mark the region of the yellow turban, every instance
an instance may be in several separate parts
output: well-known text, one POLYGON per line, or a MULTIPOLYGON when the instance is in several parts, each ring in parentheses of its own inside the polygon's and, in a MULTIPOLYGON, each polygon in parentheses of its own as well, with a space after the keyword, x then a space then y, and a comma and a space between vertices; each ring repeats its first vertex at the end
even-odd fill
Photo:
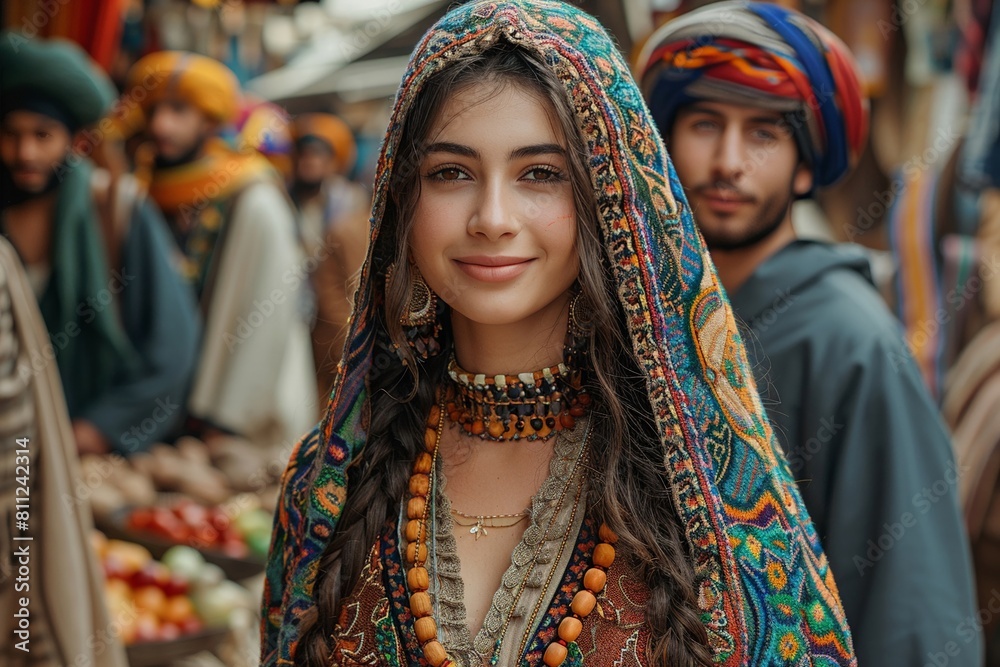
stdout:
POLYGON ((146 116, 143 105, 124 96, 116 103, 106 117, 109 122, 102 124, 101 128, 106 128, 106 136, 112 141, 124 141, 130 139, 145 127, 146 121, 146 116))
POLYGON ((126 98, 140 103, 147 112, 155 103, 165 98, 176 98, 191 104, 216 121, 227 122, 234 118, 238 110, 240 94, 238 80, 230 69, 216 60, 196 54, 178 51, 159 51, 146 56, 133 65, 128 76, 126 98))
POLYGON ((309 136, 323 141, 329 145, 333 152, 338 173, 347 173, 354 165, 357 149, 355 140, 352 132, 345 122, 338 117, 330 114, 320 113, 301 114, 294 122, 294 137, 296 142, 309 136))

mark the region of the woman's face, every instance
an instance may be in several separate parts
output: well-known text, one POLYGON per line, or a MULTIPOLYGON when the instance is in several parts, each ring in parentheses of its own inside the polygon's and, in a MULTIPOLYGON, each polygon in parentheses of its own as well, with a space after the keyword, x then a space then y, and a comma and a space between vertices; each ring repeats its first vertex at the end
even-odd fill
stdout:
POLYGON ((487 81, 461 89, 446 100, 431 127, 419 170, 421 187, 409 240, 413 260, 429 286, 453 309, 453 318, 465 318, 474 323, 494 325, 515 324, 537 316, 561 313, 580 266, 576 243, 576 214, 568 167, 567 142, 550 105, 532 91, 516 84, 502 85, 487 81))

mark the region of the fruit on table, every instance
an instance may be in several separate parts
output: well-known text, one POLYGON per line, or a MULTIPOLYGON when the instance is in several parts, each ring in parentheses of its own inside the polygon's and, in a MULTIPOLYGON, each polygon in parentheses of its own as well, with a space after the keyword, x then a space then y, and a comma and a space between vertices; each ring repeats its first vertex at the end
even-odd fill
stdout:
POLYGON ((107 545, 104 550, 105 564, 110 560, 116 565, 127 570, 130 574, 142 569, 145 564, 153 560, 153 554, 149 553, 149 549, 130 542, 125 542, 121 540, 108 540, 107 545))
POLYGON ((185 498, 177 501, 169 507, 145 507, 132 510, 125 521, 129 529, 153 534, 179 544, 184 544, 203 549, 219 551, 232 558, 246 558, 249 554, 261 559, 266 556, 269 545, 273 521, 271 513, 261 508, 258 501, 248 494, 240 494, 224 504, 207 507, 185 498))
POLYGON ((148 585, 142 587, 133 589, 133 600, 137 608, 143 611, 147 611, 161 618, 167 599, 165 592, 157 586, 153 585, 148 585))
POLYGON ((222 569, 218 566, 214 564, 207 564, 192 582, 192 587, 196 589, 203 589, 210 588, 221 583, 225 579, 225 575, 222 569))
POLYGON ((166 622, 177 624, 179 628, 188 618, 197 618, 193 603, 189 597, 185 595, 176 595, 166 599, 161 610, 160 617, 166 622))
POLYGON ((261 509, 254 509, 242 512, 236 517, 235 522, 236 529, 244 536, 249 534, 258 533, 265 533, 270 534, 272 523, 272 516, 267 512, 261 509))
POLYGON ((172 575, 179 577, 189 582, 195 580, 206 564, 202 555, 196 549, 182 545, 176 545, 165 552, 161 560, 162 564, 168 568, 172 575))
POLYGON ((111 620, 122 626, 122 638, 125 644, 154 641, 167 641, 201 631, 204 627, 227 626, 231 614, 239 607, 253 608, 254 602, 248 590, 233 582, 225 579, 222 570, 215 565, 208 564, 197 550, 180 544, 165 552, 162 561, 158 562, 141 546, 118 540, 109 540, 96 531, 91 543, 101 559, 105 576, 105 596, 111 620))
POLYGON ((213 587, 194 590, 192 601, 199 617, 210 627, 225 625, 234 611, 251 606, 253 602, 250 598, 249 591, 234 582, 226 580, 213 587))
POLYGON ((159 631, 160 623, 157 617, 152 612, 146 611, 140 611, 137 615, 135 623, 135 632, 134 639, 135 643, 155 641, 159 639, 159 631))
POLYGON ((251 534, 246 537, 247 545, 251 554, 260 558, 265 558, 269 552, 271 536, 270 531, 251 534))

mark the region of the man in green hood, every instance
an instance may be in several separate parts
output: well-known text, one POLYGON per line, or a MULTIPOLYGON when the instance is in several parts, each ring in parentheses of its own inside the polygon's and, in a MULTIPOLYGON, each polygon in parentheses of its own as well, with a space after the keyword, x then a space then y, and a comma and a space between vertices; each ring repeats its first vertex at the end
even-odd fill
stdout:
POLYGON ((79 452, 139 452, 164 437, 180 418, 195 362, 198 332, 197 308, 170 261, 171 241, 156 207, 139 192, 133 178, 113 179, 73 147, 101 140, 101 127, 87 131, 105 116, 115 99, 115 89, 82 50, 68 42, 27 40, 11 32, 0 37, 0 229, 16 248, 37 297, 50 339, 43 354, 31 360, 31 372, 37 373, 54 360, 58 366, 79 452))

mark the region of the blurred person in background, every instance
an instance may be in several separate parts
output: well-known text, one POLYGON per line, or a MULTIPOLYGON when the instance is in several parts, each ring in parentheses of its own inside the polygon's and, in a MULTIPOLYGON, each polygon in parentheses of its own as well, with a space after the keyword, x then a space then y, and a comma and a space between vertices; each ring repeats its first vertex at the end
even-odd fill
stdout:
POLYGON ((760 3, 721 2, 672 20, 650 37, 638 60, 645 94, 744 333, 766 407, 830 562, 852 631, 860 665, 922 665, 926 663, 971 666, 981 664, 982 639, 976 622, 969 551, 957 501, 958 472, 948 435, 903 339, 902 331, 873 286, 867 259, 847 247, 796 239, 791 216, 792 202, 840 179, 854 164, 866 137, 867 109, 850 52, 831 32, 795 11, 760 3))
POLYGON ((331 389, 344 342, 357 277, 367 249, 369 207, 370 197, 363 187, 347 178, 356 160, 356 145, 351 129, 339 118, 331 114, 314 113, 299 116, 294 122, 294 168, 290 191, 298 209, 299 230, 309 261, 309 283, 315 295, 315 313, 312 330, 313 352, 316 365, 317 387, 323 405, 331 389))
POLYGON ((125 667, 127 662, 122 643, 122 630, 134 617, 135 611, 122 617, 109 617, 98 559, 90 544, 93 523, 87 496, 70 494, 83 488, 73 436, 57 369, 49 363, 37 369, 32 361, 45 353, 46 329, 32 287, 17 254, 7 240, 0 238, 0 474, 0 540, 10 546, 0 557, 0 626, 4 640, 0 645, 0 663, 6 667, 61 667, 69 665, 90 665, 94 667, 125 667), (28 628, 22 627, 23 610, 27 610, 28 628), (30 567, 28 578, 20 571, 22 564, 30 567), (14 541, 17 536, 34 539, 14 541))
POLYGON ((242 149, 251 148, 263 155, 277 172, 282 182, 287 183, 291 177, 292 165, 292 122, 287 112, 278 105, 249 97, 241 110, 237 122, 239 132, 237 139, 237 147, 242 149))
POLYGON ((216 60, 190 53, 165 51, 146 56, 131 68, 125 97, 141 88, 147 132, 156 150, 149 192, 164 211, 183 256, 184 274, 200 302, 206 325, 195 382, 189 404, 188 432, 210 441, 214 435, 235 434, 267 447, 289 442, 316 421, 318 412, 308 325, 301 308, 300 275, 304 258, 296 235, 293 212, 277 173, 256 150, 233 151, 217 135, 237 114, 240 92, 234 73, 216 60))
POLYGON ((84 149, 99 142, 105 126, 95 127, 116 99, 113 85, 80 48, 68 42, 26 40, 9 33, 0 40, 2 115, 0 134, 2 229, 23 261, 51 339, 43 355, 31 361, 36 370, 56 358, 78 450, 82 453, 135 452, 151 446, 178 424, 195 365, 198 333, 197 307, 170 260, 172 242, 158 210, 130 177, 112 178, 105 170, 95 169, 84 149))

